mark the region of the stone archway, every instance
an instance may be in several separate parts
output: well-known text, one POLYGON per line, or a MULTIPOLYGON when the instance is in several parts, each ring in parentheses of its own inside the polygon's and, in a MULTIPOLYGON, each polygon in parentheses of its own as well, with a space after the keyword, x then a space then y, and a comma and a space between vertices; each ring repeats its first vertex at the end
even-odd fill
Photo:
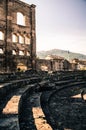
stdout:
POLYGON ((18 63, 17 68, 18 69, 16 70, 23 71, 27 70, 27 66, 26 65, 22 63, 18 63))

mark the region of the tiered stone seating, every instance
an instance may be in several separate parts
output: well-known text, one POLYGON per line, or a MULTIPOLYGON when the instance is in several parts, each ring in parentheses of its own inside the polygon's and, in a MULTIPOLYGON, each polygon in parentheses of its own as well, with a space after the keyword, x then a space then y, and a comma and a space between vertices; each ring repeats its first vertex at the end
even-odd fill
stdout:
MULTIPOLYGON (((29 70, 31 71, 22 72, 7 74, 0 74, 0 103, 0 111, 2 116, 0 116, 0 119, 3 123, 2 119, 3 115, 6 116, 2 113, 3 105, 4 103, 6 106, 7 101, 15 94, 20 95, 20 102, 19 99, 17 105, 18 103, 19 108, 17 108, 19 113, 17 113, 17 118, 16 116, 17 124, 16 126, 15 124, 15 128, 17 127, 17 129, 18 130, 19 130, 18 126, 18 116, 19 118, 20 129, 26 129, 31 130, 26 124, 28 124, 28 122, 25 123, 26 120, 30 121, 33 118, 29 118, 28 114, 33 114, 29 112, 31 112, 34 108, 34 104, 32 101, 32 107, 29 106, 31 103, 31 98, 37 105, 39 102, 39 108, 43 109, 45 115, 40 115, 39 115, 38 119, 42 116, 47 120, 48 120, 48 126, 50 123, 49 130, 50 130, 53 128, 57 129, 56 121, 54 119, 52 115, 50 112, 48 105, 48 100, 53 97, 56 97, 57 95, 61 98, 58 93, 63 90, 63 91, 68 88, 72 89, 72 87, 73 87, 77 88, 77 86, 81 86, 79 88, 82 89, 84 85, 85 87, 86 85, 86 71, 64 71, 55 72, 51 73, 41 71, 37 71, 29 70), (53 96, 55 95, 52 93, 55 93, 56 96, 53 96), (27 127, 28 128, 25 128, 25 124, 27 127), (29 110, 28 106, 29 107, 31 108, 29 110), (55 92, 56 90, 57 92, 56 94, 55 92), (5 99, 7 99, 6 101, 5 103, 5 99), (51 98, 51 95, 53 95, 52 97, 51 98), (10 98, 7 97, 11 96, 10 97, 10 98), (24 113, 26 112, 27 114, 24 113), (47 111, 47 115, 46 113, 47 111), (35 100, 36 99, 38 100, 35 100), (51 114, 51 117, 50 115, 51 114)), ((2 127, 2 125, 0 125, 0 128, 4 129, 6 127, 2 127)), ((63 93, 64 96, 70 91, 66 91, 67 93, 63 93)), ((9 116, 7 116, 7 120, 9 119, 9 116)), ((8 130, 11 130, 11 128, 10 126, 8 130)), ((36 123, 32 121, 32 125, 34 123, 36 123)), ((35 127, 32 130, 36 130, 35 127)), ((34 118, 34 120, 38 120, 37 119, 34 118)), ((16 130, 14 127, 13 130, 16 130)), ((11 119, 11 115, 10 113, 10 117, 11 119)), ((42 123, 41 126, 43 125, 42 123)), ((29 115, 31 116, 33 115, 29 115)), ((54 102, 53 103, 54 105, 54 102)), ((57 103, 58 105, 58 102, 57 103)), ((14 116, 15 118, 15 115, 14 116)))

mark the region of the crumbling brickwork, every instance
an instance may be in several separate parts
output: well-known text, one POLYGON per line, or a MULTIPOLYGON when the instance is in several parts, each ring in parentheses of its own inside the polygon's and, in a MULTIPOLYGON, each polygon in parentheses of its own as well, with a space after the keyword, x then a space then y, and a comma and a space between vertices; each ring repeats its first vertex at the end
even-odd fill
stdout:
POLYGON ((15 71, 16 70, 18 65, 21 64, 26 67, 26 69, 32 68, 35 69, 36 50, 36 38, 35 21, 35 8, 36 6, 32 4, 33 5, 30 5, 19 0, 0 0, 0 66, 1 70, 11 71, 15 71))

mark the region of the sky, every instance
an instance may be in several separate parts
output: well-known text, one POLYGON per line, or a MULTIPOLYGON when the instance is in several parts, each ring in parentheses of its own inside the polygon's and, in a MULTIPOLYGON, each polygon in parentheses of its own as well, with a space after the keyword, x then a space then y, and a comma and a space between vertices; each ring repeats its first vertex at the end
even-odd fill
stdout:
POLYGON ((55 49, 60 49, 65 50, 71 52, 81 53, 86 55, 86 0, 24 0, 26 3, 31 4, 35 4, 36 6, 36 41, 37 51, 55 49))

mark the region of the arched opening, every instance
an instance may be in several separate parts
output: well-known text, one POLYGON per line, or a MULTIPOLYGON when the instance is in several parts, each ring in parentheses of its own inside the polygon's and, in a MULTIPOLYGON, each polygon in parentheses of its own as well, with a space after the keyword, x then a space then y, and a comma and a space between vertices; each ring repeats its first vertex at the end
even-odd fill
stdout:
POLYGON ((24 54, 24 52, 23 51, 19 51, 19 55, 23 56, 24 54))
POLYGON ((18 25, 22 25, 25 26, 25 17, 21 12, 17 12, 17 23, 18 25))
POLYGON ((0 48, 0 54, 3 54, 3 50, 4 49, 0 48))
POLYGON ((26 55, 29 56, 30 56, 30 52, 27 51, 26 55))
POLYGON ((15 55, 16 55, 16 51, 14 50, 12 50, 12 54, 15 55))
POLYGON ((19 63, 17 66, 17 70, 23 71, 27 70, 27 66, 22 63, 19 63))
POLYGON ((30 38, 26 36, 25 39, 25 44, 30 44, 30 38))
POLYGON ((0 33, 0 40, 4 40, 4 34, 1 30, 0 33))
POLYGON ((19 43, 24 44, 24 37, 20 35, 19 36, 19 43))
POLYGON ((18 38, 16 34, 12 34, 12 42, 18 42, 18 38))

